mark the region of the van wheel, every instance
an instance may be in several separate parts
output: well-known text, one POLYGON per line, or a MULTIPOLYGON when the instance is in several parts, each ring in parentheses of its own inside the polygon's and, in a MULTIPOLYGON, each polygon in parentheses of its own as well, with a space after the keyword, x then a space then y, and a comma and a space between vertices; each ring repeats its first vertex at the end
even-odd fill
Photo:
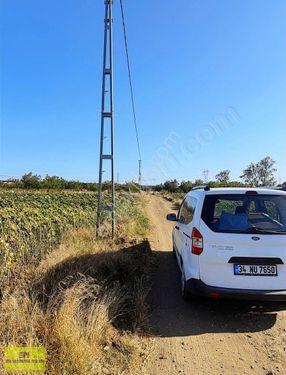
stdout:
POLYGON ((187 286, 186 280, 185 278, 185 274, 183 269, 183 265, 182 264, 181 281, 181 293, 184 300, 189 301, 196 301, 200 299, 200 297, 191 293, 191 292, 187 286))
POLYGON ((176 258, 176 253, 174 245, 173 246, 173 250, 172 253, 175 260, 176 258))
POLYGON ((183 271, 183 267, 182 265, 181 278, 181 292, 182 296, 185 300, 189 300, 191 296, 190 295, 189 291, 187 289, 186 281, 185 276, 184 269, 183 271))

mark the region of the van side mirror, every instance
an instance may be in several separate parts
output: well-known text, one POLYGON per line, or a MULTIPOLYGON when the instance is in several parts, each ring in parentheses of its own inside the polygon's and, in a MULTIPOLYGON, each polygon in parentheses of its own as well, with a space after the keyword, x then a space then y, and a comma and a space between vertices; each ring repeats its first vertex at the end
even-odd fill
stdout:
POLYGON ((177 215, 174 213, 169 213, 168 215, 167 213, 166 219, 169 221, 177 221, 177 215))

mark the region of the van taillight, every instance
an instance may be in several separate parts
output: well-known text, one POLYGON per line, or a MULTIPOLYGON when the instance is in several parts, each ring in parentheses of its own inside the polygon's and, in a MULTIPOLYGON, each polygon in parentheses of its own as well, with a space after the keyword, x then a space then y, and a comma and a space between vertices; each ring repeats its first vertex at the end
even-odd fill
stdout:
POLYGON ((192 253, 198 255, 200 255, 203 251, 203 237, 197 228, 193 228, 192 233, 192 253))

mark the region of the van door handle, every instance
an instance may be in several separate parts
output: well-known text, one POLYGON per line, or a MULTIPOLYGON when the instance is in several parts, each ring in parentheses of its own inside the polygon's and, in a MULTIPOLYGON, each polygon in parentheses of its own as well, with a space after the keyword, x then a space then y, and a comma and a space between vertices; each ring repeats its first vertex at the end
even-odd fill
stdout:
POLYGON ((175 229, 180 230, 179 226, 175 226, 175 229))

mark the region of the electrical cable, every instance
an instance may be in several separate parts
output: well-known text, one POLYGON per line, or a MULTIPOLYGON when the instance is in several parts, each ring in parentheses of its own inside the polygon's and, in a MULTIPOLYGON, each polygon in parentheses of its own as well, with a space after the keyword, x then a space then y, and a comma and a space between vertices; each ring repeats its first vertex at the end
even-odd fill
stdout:
POLYGON ((127 35, 126 28, 124 11, 123 0, 120 0, 121 13, 122 23, 124 35, 125 50, 126 54, 128 73, 130 90, 132 106, 133 115, 135 131, 136 135, 137 144, 139 159, 139 163, 141 163, 141 150, 140 146, 138 128, 137 123, 137 119, 135 107, 134 93, 133 89, 132 78, 131 72, 129 55, 128 48, 127 35))

